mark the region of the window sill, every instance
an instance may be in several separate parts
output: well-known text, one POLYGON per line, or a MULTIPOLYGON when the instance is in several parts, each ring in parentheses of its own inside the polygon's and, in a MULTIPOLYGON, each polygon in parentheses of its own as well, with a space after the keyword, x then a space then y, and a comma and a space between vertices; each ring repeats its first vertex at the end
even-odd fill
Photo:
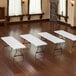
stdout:
POLYGON ((44 15, 44 13, 37 13, 35 14, 26 14, 26 16, 30 16, 39 15, 44 15))
POLYGON ((15 17, 19 17, 21 22, 23 20, 23 16, 26 16, 24 15, 15 15, 13 16, 6 16, 7 21, 10 21, 10 18, 15 17))
POLYGON ((28 15, 28 20, 32 19, 31 18, 31 16, 35 16, 39 15, 41 20, 43 18, 41 17, 45 14, 43 13, 40 13, 36 14, 26 14, 27 17, 28 15))
POLYGON ((61 20, 61 17, 63 17, 67 23, 68 16, 65 16, 57 14, 59 20, 61 20))

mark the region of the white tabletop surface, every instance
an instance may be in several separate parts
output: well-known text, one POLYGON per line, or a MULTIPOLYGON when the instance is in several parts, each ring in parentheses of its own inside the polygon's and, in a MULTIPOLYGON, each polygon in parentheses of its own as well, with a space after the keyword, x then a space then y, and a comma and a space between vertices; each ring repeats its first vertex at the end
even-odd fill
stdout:
POLYGON ((9 36, 7 37, 1 37, 2 40, 12 48, 15 49, 26 48, 26 46, 25 46, 13 37, 9 36))
POLYGON ((56 44, 57 43, 61 43, 65 42, 65 41, 49 33, 45 32, 40 32, 42 33, 38 33, 39 35, 43 37, 52 42, 56 44))
POLYGON ((36 46, 40 46, 47 45, 47 43, 41 40, 30 34, 26 34, 24 35, 20 35, 22 38, 26 40, 32 44, 36 46))
POLYGON ((73 41, 76 41, 76 36, 70 33, 63 30, 56 30, 58 31, 54 31, 54 32, 63 36, 73 41))

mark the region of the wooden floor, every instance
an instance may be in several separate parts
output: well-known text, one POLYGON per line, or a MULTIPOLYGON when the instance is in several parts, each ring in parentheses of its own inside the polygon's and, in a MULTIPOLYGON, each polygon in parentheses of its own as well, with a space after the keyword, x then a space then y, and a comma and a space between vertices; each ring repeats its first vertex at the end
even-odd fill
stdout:
MULTIPOLYGON (((47 40, 44 41, 48 43, 47 47, 46 45, 42 50, 42 47, 39 49, 40 51, 43 50, 45 52, 39 53, 37 55, 35 60, 35 57, 36 47, 31 44, 31 45, 30 49, 27 44, 28 44, 28 42, 23 40, 19 35, 23 34, 27 34, 30 33, 34 35, 39 38, 41 37, 36 34, 39 32, 43 32, 41 31, 48 32, 55 35, 55 36, 60 37, 60 36, 54 33, 55 30, 62 29, 69 32, 73 34, 76 34, 76 29, 74 28, 72 28, 66 25, 64 25, 52 23, 48 21, 44 21, 40 22, 35 22, 19 24, 9 25, 5 25, 7 26, 0 25, 0 37, 7 36, 13 36, 18 40, 25 44, 28 48, 23 50, 24 56, 24 60, 23 58, 19 56, 17 58, 16 56, 13 62, 13 56, 15 52, 15 50, 11 51, 10 47, 8 46, 4 48, 5 44, 6 45, 1 39, 0 42, 0 76, 76 76, 76 48, 71 48, 72 44, 72 41, 69 40, 65 38, 63 39, 67 42, 61 46, 63 46, 63 51, 62 55, 60 51, 57 51, 53 53, 53 49, 55 45, 47 40)), ((45 39, 40 38, 43 40, 45 39)))

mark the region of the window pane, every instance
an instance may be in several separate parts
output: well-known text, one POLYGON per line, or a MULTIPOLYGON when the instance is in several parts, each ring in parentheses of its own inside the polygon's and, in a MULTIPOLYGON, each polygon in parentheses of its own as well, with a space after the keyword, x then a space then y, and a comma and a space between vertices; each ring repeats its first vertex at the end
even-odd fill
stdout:
POLYGON ((59 0, 59 14, 65 16, 66 16, 66 0, 59 0))
POLYGON ((22 14, 22 9, 21 4, 21 0, 9 0, 9 16, 20 15, 22 14))
POLYGON ((30 0, 29 3, 30 1, 29 6, 29 14, 36 14, 41 13, 41 0, 30 0))

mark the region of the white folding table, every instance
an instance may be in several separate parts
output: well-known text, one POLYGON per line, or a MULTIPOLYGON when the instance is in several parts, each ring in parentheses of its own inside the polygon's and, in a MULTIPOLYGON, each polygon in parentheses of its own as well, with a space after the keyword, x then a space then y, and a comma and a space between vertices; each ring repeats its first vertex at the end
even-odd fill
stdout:
POLYGON ((70 33, 63 30, 56 30, 58 31, 53 31, 56 33, 62 36, 71 40, 72 42, 73 40, 73 44, 72 47, 76 47, 75 45, 76 39, 76 35, 70 33))
POLYGON ((1 37, 1 38, 7 45, 11 47, 11 49, 17 50, 16 51, 14 55, 14 57, 19 56, 23 56, 22 52, 20 51, 23 49, 27 47, 25 46, 13 37, 12 36, 8 36, 6 37, 1 37), (19 51, 22 53, 19 55, 17 55, 17 51, 19 51))
POLYGON ((26 40, 32 44, 37 47, 37 51, 36 51, 35 56, 36 58, 36 53, 40 53, 38 51, 39 47, 47 45, 47 43, 41 40, 34 36, 30 34, 23 34, 25 35, 20 35, 22 38, 26 40))
MULTIPOLYGON (((65 42, 64 40, 57 37, 47 32, 42 32, 38 33, 39 35, 48 40, 55 44, 59 45, 65 42)), ((57 47, 56 45, 54 50, 61 50, 62 53, 62 48, 57 48, 57 47)))

